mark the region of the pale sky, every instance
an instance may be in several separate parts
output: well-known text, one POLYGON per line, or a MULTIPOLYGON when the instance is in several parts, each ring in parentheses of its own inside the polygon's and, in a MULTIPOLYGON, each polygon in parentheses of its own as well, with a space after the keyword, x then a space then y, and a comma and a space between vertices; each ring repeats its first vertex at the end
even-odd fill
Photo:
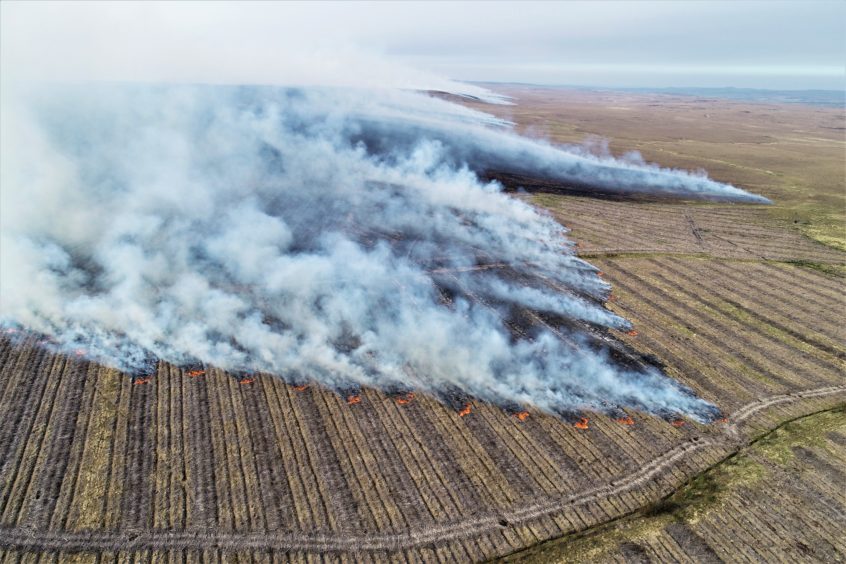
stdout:
POLYGON ((292 76, 308 81, 314 77, 352 74, 396 77, 400 84, 415 83, 399 69, 405 65, 458 80, 469 80, 628 87, 725 86, 794 89, 846 87, 846 1, 751 1, 710 1, 651 2, 349 3, 113 3, 63 4, 2 2, 0 44, 3 78, 173 80, 223 82, 285 82, 292 76))

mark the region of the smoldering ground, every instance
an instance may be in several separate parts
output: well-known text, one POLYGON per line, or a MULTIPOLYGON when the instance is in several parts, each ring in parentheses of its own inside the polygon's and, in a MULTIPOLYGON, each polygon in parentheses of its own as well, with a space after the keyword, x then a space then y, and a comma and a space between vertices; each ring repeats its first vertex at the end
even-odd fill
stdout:
POLYGON ((575 181, 602 189, 761 201, 742 190, 697 175, 575 153, 519 137, 491 116, 421 94, 392 90, 200 86, 102 85, 34 89, 3 108, 1 312, 5 323, 51 335, 60 350, 83 348, 92 359, 133 372, 153 356, 175 363, 204 362, 232 370, 263 370, 293 381, 312 380, 334 388, 352 385, 412 388, 435 393, 450 389, 492 401, 530 404, 549 411, 627 407, 708 419, 715 409, 652 367, 616 362, 604 344, 606 328, 627 329, 631 325, 602 306, 610 289, 592 266, 574 256, 564 227, 476 174, 493 162, 501 170, 575 181), (541 311, 550 322, 513 330, 524 311, 541 311))

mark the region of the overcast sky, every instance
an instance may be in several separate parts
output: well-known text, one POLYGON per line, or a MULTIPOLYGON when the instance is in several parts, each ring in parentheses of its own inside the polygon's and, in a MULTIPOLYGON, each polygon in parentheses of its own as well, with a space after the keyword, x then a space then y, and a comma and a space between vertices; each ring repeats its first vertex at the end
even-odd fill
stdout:
POLYGON ((382 74, 400 73, 398 62, 457 79, 607 86, 727 86, 800 89, 846 87, 846 2, 775 1, 711 2, 650 2, 354 3, 163 4, 99 3, 91 4, 2 2, 0 48, 4 77, 214 81, 286 82, 286 77, 352 73, 365 74, 379 66, 382 74))

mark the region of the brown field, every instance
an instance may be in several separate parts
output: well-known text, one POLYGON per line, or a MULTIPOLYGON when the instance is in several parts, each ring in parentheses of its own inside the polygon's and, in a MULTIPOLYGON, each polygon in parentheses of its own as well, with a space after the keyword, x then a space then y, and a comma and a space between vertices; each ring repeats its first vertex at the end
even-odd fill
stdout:
POLYGON ((765 106, 703 101, 660 104, 604 94, 592 106, 585 93, 535 91, 507 110, 527 129, 542 123, 558 141, 587 132, 615 137, 612 149, 639 147, 647 158, 668 166, 707 167, 713 175, 776 199, 776 206, 610 201, 546 194, 530 196, 572 229, 581 253, 600 268, 615 289, 610 308, 634 321, 638 334, 618 337, 664 364, 667 372, 722 408, 728 419, 708 426, 630 413, 633 425, 590 412, 587 430, 535 411, 523 420, 506 410, 474 401, 467 416, 420 394, 407 403, 373 390, 363 390, 359 404, 313 386, 301 391, 268 374, 246 384, 215 368, 195 378, 180 368, 161 363, 151 381, 137 384, 124 374, 74 358, 57 357, 35 346, 34 337, 17 347, 6 337, 0 343, 0 549, 6 561, 32 560, 345 561, 479 561, 514 553, 551 539, 565 538, 528 558, 557 559, 568 553, 629 561, 749 557, 846 558, 841 532, 846 526, 846 503, 838 486, 846 453, 842 412, 830 412, 846 402, 843 270, 845 253, 838 249, 834 230, 813 231, 838 214, 844 155, 831 156, 837 140, 816 131, 833 110, 778 106, 771 117, 765 106), (793 418, 804 441, 759 439, 793 418), (819 181, 796 188, 813 196, 789 196, 785 178, 805 178, 815 162, 819 181), (750 132, 732 149, 720 141, 729 127, 750 132), (807 137, 786 142, 784 130, 806 123, 807 137), (737 479, 721 479, 734 462, 751 459, 737 479), (702 481, 715 485, 714 500, 700 501, 702 481), (606 110, 620 109, 619 134, 606 110), (786 163, 793 143, 808 150, 786 163), (794 223, 782 210, 795 210, 807 223, 794 223), (769 159, 771 176, 756 168, 769 159), (631 514, 617 529, 606 524, 631 514), (681 127, 684 139, 667 140, 681 127), (704 113, 721 120, 691 119, 704 113), (779 544, 784 536, 801 544, 779 544))
POLYGON ((698 476, 665 501, 624 519, 585 533, 546 543, 506 558, 506 562, 550 561, 577 562, 628 562, 665 561, 680 562, 781 561, 802 562, 809 561, 834 562, 842 560, 846 545, 842 532, 845 522, 846 484, 846 410, 842 408, 805 417, 783 426, 744 449, 730 460, 698 476))
POLYGON ((482 109, 514 121, 523 133, 561 143, 592 145, 602 139, 607 140, 612 154, 619 155, 628 151, 639 151, 647 161, 666 167, 692 170, 705 169, 712 178, 739 186, 774 199, 774 205, 766 208, 766 213, 778 225, 846 251, 846 114, 843 109, 788 104, 752 103, 678 95, 629 93, 498 85, 492 85, 497 91, 513 97, 516 106, 476 105, 482 109))

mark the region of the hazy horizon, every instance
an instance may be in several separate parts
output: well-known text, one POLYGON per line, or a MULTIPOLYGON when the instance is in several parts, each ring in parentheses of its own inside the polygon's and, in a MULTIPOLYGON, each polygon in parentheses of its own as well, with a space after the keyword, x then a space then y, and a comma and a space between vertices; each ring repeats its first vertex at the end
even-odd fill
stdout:
POLYGON ((707 91, 733 90, 742 91, 783 92, 812 92, 841 93, 846 95, 846 90, 835 88, 775 88, 741 87, 728 85, 718 86, 705 86, 693 84, 686 86, 635 86, 623 84, 607 86, 588 83, 550 83, 521 81, 469 80, 465 81, 456 77, 450 77, 454 80, 470 84, 491 86, 502 85, 526 86, 544 88, 581 89, 591 89, 615 91, 694 91, 698 90, 707 91))
POLYGON ((785 0, 773 2, 636 2, 414 3, 169 3, 41 3, 2 2, 2 57, 4 78, 55 80, 82 79, 169 81, 195 81, 252 82, 257 75, 277 81, 308 81, 312 75, 326 76, 327 67, 340 77, 351 76, 357 84, 378 65, 380 77, 391 64, 395 84, 413 86, 416 79, 399 69, 411 67, 428 74, 469 82, 515 82, 548 85, 579 85, 614 88, 725 87, 794 90, 846 88, 846 2, 800 2, 785 0), (298 67, 274 68, 280 54, 299 61, 298 67))

